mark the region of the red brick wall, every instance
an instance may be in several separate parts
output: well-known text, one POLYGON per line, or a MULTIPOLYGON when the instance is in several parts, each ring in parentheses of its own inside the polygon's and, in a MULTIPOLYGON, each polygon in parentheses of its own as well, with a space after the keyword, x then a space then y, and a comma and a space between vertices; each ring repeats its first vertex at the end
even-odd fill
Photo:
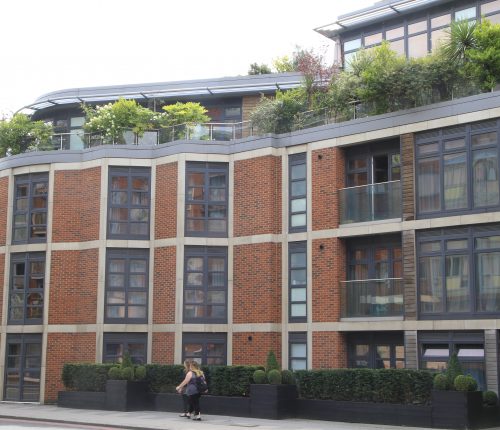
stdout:
POLYGON ((101 184, 101 169, 97 167, 88 169, 80 170, 56 171, 54 177, 53 213, 49 215, 49 222, 52 218, 52 242, 77 242, 95 240, 99 239, 101 184))
POLYGON ((281 233, 281 157, 265 156, 246 160, 234 162, 234 236, 243 236, 274 233, 281 233))
POLYGON ((96 324, 98 268, 98 249, 93 249, 78 251, 52 251, 51 266, 49 324, 96 324))
POLYGON ((177 217, 177 187, 178 163, 170 163, 168 164, 158 165, 156 169, 156 178, 155 231, 155 238, 158 239, 176 237, 177 217))
POLYGON ((327 368, 347 368, 347 354, 345 336, 339 332, 313 332, 312 337, 312 351, 312 368, 316 369, 327 368))
POLYGON ((4 246, 6 243, 6 231, 8 211, 8 191, 9 177, 4 177, 0 179, 0 224, 3 228, 0 228, 0 246, 4 246))
POLYGON ((172 324, 175 322, 176 282, 176 246, 160 248, 155 249, 154 275, 153 290, 153 324, 172 324))
POLYGON ((327 148, 312 152, 312 226, 313 230, 320 230, 337 228, 339 224, 339 208, 338 189, 343 188, 345 182, 344 178, 345 164, 343 150, 339 148, 327 148))
POLYGON ((48 333, 47 340, 47 358, 45 384, 45 402, 51 403, 57 400, 57 392, 64 389, 61 378, 63 364, 68 363, 83 363, 81 362, 95 363, 96 355, 96 338, 95 333, 48 333))
POLYGON ((281 363, 281 333, 271 332, 273 333, 253 332, 244 332, 240 333, 233 333, 233 365, 265 365, 268 352, 273 351, 278 359, 278 363, 281 363), (253 337, 251 341, 247 338, 250 336, 253 337))
POLYGON ((234 247, 234 275, 233 298, 233 323, 268 323, 281 321, 281 244, 269 243, 259 243, 261 244, 241 245, 234 247))
POLYGON ((335 238, 328 239, 317 239, 312 242, 312 316, 313 322, 328 322, 339 321, 341 308, 340 281, 345 280, 345 246, 341 239, 335 238))
POLYGON ((153 333, 152 338, 152 363, 157 364, 174 364, 175 340, 175 333, 153 333))

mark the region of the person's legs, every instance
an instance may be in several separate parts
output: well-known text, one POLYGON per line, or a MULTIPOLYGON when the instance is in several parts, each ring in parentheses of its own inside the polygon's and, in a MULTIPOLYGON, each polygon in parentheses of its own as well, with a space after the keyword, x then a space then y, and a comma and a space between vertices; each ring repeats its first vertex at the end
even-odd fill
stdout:
POLYGON ((179 415, 182 417, 188 417, 189 407, 189 396, 186 394, 182 394, 183 406, 183 413, 179 415))
POLYGON ((200 400, 201 394, 198 393, 190 397, 194 398, 193 399, 193 404, 194 414, 193 419, 198 420, 202 419, 201 418, 200 413, 200 400))

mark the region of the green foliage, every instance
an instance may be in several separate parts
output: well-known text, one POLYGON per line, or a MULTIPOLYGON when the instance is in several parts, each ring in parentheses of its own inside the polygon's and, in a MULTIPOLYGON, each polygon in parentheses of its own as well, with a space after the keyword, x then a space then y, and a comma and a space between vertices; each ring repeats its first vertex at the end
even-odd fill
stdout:
POLYGON ((450 29, 445 30, 448 35, 447 39, 443 44, 441 48, 444 55, 446 57, 452 62, 456 64, 459 63, 463 63, 466 59, 468 50, 477 48, 477 42, 475 33, 477 22, 473 21, 462 20, 452 22, 450 29))
POLYGON ((450 388, 449 381, 447 377, 444 373, 440 373, 435 375, 433 381, 433 385, 434 389, 439 390, 449 390, 450 388))
POLYGON ((333 370, 303 370, 295 372, 300 397, 308 399, 325 399, 349 401, 368 401, 407 404, 429 404, 432 386, 432 375, 426 371, 399 369, 335 369, 333 370))
POLYGON ((271 369, 271 370, 267 372, 267 378, 270 384, 277 385, 282 383, 282 378, 281 371, 278 369, 271 369))
POLYGON ((123 355, 121 363, 121 367, 124 368, 133 368, 134 365, 131 357, 129 353, 127 352, 126 351, 123 355))
POLYGON ((483 392, 483 403, 487 406, 496 406, 498 403, 498 394, 493 391, 487 391, 483 392))
POLYGON ((50 138, 53 132, 52 126, 40 121, 31 121, 27 115, 20 113, 16 113, 12 118, 0 120, 0 158, 9 155, 13 155, 36 149, 40 150, 49 149, 53 149, 50 138))
POLYGON ((255 384, 267 384, 268 382, 267 376, 265 371, 261 369, 259 369, 254 372, 252 377, 255 384))
POLYGON ((264 64, 253 63, 249 65, 248 75, 251 75, 271 74, 272 72, 268 65, 264 64))
POLYGON ((280 366, 278 362, 275 354, 273 351, 269 351, 267 355, 266 362, 266 371, 269 375, 270 370, 280 370, 280 366))
POLYGON ((454 386, 457 391, 465 391, 463 392, 472 391, 476 391, 478 386, 476 381, 472 376, 468 375, 458 375, 454 380, 454 386))
POLYGON ((178 102, 171 105, 163 106, 164 114, 158 118, 159 122, 162 127, 168 127, 181 124, 193 124, 207 122, 211 119, 207 114, 207 110, 199 103, 191 102, 182 103, 178 102))
POLYGON ((109 369, 114 365, 110 364, 64 364, 62 371, 62 381, 66 389, 70 391, 95 391, 104 392, 109 369))
POLYGON ((110 367, 108 374, 109 379, 118 380, 123 379, 122 376, 121 368, 119 366, 115 366, 111 368, 110 367))
POLYGON ((277 73, 281 73, 290 72, 296 71, 296 66, 294 63, 293 59, 286 55, 280 57, 278 57, 273 60, 273 66, 277 73))
POLYGON ((447 364, 447 368, 445 374, 448 380, 448 385, 451 389, 455 389, 454 382, 456 377, 463 374, 463 370, 458 359, 458 355, 455 351, 451 356, 447 364))
POLYGON ((206 376, 209 387, 209 391, 212 395, 231 396, 248 396, 253 376, 256 370, 263 369, 261 366, 212 366, 207 369, 206 376))
POLYGON ((148 383, 152 392, 159 393, 176 393, 175 388, 184 378, 184 369, 182 365, 169 365, 149 364, 145 366, 146 368, 146 380, 148 383))
POLYGON ((138 380, 143 380, 146 378, 147 370, 146 372, 146 368, 144 365, 140 365, 135 368, 135 379, 138 380))
POLYGON ((282 373, 282 383, 288 385, 294 385, 296 384, 295 377, 292 371, 288 370, 282 370, 281 375, 282 373))
POLYGON ((119 379, 122 379, 130 381, 134 380, 134 368, 132 367, 122 367, 120 370, 121 374, 121 378, 119 379))

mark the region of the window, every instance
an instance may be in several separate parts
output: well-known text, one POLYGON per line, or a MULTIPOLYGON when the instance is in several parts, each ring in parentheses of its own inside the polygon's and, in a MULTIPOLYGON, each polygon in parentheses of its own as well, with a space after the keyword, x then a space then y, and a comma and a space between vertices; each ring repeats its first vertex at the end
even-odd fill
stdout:
POLYGON ((497 314, 500 310, 500 225, 495 225, 466 228, 446 229, 424 232, 417 235, 418 269, 418 292, 420 313, 423 318, 433 315, 444 315, 455 314, 465 316, 491 314, 497 314))
POLYGON ((417 165, 416 169, 417 185, 417 210, 420 217, 427 217, 445 213, 467 213, 471 211, 498 210, 500 203, 499 162, 498 151, 498 121, 490 121, 428 132, 416 136, 416 143, 417 165))
POLYGON ((12 254, 11 261, 10 289, 9 300, 9 324, 42 324, 43 320, 44 292, 45 266, 45 253, 23 253, 21 254, 12 254))
POLYGON ((289 243, 289 303, 289 322, 306 322, 307 318, 307 242, 289 243))
POLYGON ((9 401, 26 402, 39 402, 42 347, 42 334, 8 334, 6 344, 5 380, 3 400, 9 401))
POLYGON ((219 247, 205 247, 191 246, 185 248, 184 289, 184 322, 198 322, 227 323, 227 248, 219 247))
POLYGON ((149 250, 123 249, 109 249, 107 252, 106 275, 106 290, 105 321, 109 323, 143 323, 147 322, 147 307, 149 263, 149 250))
POLYGON ((149 239, 150 199, 150 168, 110 167, 109 171, 108 238, 137 239, 149 239))
POLYGON ((405 368, 405 360, 404 337, 402 333, 381 333, 368 334, 364 333, 351 333, 347 335, 348 355, 348 364, 350 368, 375 368, 379 369, 390 368, 405 368))
POLYGON ((290 232, 305 231, 307 227, 307 198, 306 175, 307 170, 306 165, 306 153, 289 156, 289 201, 290 199, 289 208, 290 214, 289 218, 290 224, 289 228, 290 232))
POLYGON ((200 364, 207 365, 225 365, 227 361, 227 335, 224 333, 183 333, 183 360, 187 359, 196 361, 200 364))
POLYGON ((456 351, 458 359, 465 374, 471 375, 478 382, 479 390, 486 390, 485 367, 484 340, 482 332, 432 332, 434 333, 420 332, 418 338, 420 359, 420 367, 434 372, 440 372, 446 369, 449 358, 456 351))
POLYGON ((227 221, 228 217, 227 208, 228 186, 228 165, 224 163, 210 163, 188 162, 186 165, 186 215, 185 220, 186 224, 185 229, 187 236, 196 236, 227 237, 227 221))
POLYGON ((133 363, 138 364, 147 364, 147 333, 104 333, 103 363, 118 363, 122 361, 124 354, 129 354, 133 363))
POLYGON ((303 332, 289 332, 289 369, 293 371, 300 370, 305 370, 308 368, 307 359, 307 333, 303 332))
POLYGON ((46 241, 47 231, 48 182, 48 173, 42 173, 40 174, 34 174, 17 176, 15 180, 15 195, 13 221, 13 243, 23 243, 42 242, 46 241))
POLYGON ((474 6, 472 7, 460 10, 455 12, 455 21, 466 20, 475 19, 476 17, 476 7, 474 6))

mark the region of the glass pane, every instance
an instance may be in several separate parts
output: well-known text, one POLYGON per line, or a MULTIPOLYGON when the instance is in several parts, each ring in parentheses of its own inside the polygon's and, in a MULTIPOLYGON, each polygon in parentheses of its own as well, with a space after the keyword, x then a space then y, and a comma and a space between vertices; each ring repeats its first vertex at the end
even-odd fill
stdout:
POLYGON ((225 299, 225 292, 223 291, 208 291, 207 294, 207 303, 210 304, 225 304, 226 300, 225 299))
POLYGON ((451 22, 451 16, 450 14, 446 14, 444 15, 438 16, 431 19, 431 27, 434 28, 449 25, 451 22))
POLYGON ((419 261, 420 274, 419 278, 420 296, 420 307, 423 313, 434 313, 443 312, 443 301, 441 257, 437 256, 435 257, 422 257, 419 261))
POLYGON ((427 22, 428 21, 424 20, 422 21, 421 21, 414 23, 408 25, 408 33, 409 35, 417 33, 424 31, 427 31, 427 22))
POLYGON ((368 182, 368 177, 366 172, 363 172, 359 173, 352 173, 348 174, 347 178, 348 186, 359 186, 366 185, 368 182))
POLYGON ((447 28, 443 28, 441 29, 435 30, 431 32, 431 49, 433 52, 449 40, 449 33, 447 32, 447 28))
POLYGON ((111 189, 114 190, 127 190, 128 188, 128 180, 127 176, 113 176, 111 180, 111 189))
POLYGON ((219 172, 215 173, 209 173, 209 186, 212 187, 225 187, 226 183, 226 174, 222 172, 219 172))
POLYGON ((292 304, 291 307, 291 316, 294 317, 305 317, 307 316, 306 309, 306 304, 292 304))
POLYGON ((306 210, 306 198, 299 198, 297 199, 293 199, 291 202, 291 212, 294 213, 301 212, 305 212, 306 210))
POLYGON ((132 192, 131 195, 131 204, 137 206, 148 206, 149 204, 149 197, 148 193, 144 192, 132 192))
POLYGON ((468 244, 468 240, 464 239, 462 240, 450 240, 446 241, 446 249, 449 250, 456 250, 467 249, 468 244))
POLYGON ((23 241, 27 240, 27 232, 28 232, 27 228, 16 228, 14 231, 14 236, 13 240, 16 241, 23 241))
POLYGON ((307 221, 306 216, 306 214, 295 214, 297 215, 292 215, 290 220, 291 226, 292 228, 296 227, 300 227, 305 226, 307 221))
POLYGON ((133 177, 132 180, 132 190, 148 191, 149 189, 149 179, 145 177, 133 177))
POLYGON ((147 222, 149 219, 149 209, 142 208, 140 209, 130 209, 130 220, 132 221, 147 222))
POLYGON ((188 257, 186 264, 187 270, 192 271, 202 271, 203 269, 203 258, 199 257, 190 257, 189 259, 188 257))
POLYGON ((203 306, 189 305, 185 305, 184 308, 184 316, 187 318, 200 318, 205 316, 204 309, 206 308, 203 306))
POLYGON ((444 155, 444 189, 445 209, 452 209, 467 208, 467 176, 466 153, 459 153, 457 154, 444 155))
POLYGON ((304 344, 292 343, 290 347, 290 353, 291 357, 296 358, 306 358, 307 356, 307 348, 306 344, 304 344))
POLYGON ((291 168, 291 179, 293 180, 306 178, 306 164, 300 164, 298 165, 292 165, 291 168))
POLYGON ((291 369, 295 371, 298 370, 305 370, 307 369, 306 364, 306 360, 302 360, 292 359, 291 362, 291 369))
POLYGON ((128 209, 126 208, 111 208, 110 211, 110 220, 113 221, 128 221, 128 209))
POLYGON ((472 7, 455 12, 455 20, 457 21, 462 20, 466 20, 476 18, 476 6, 472 7))
POLYGON ((147 262, 144 260, 131 260, 130 263, 130 272, 135 273, 145 273, 147 270, 147 262))
POLYGON ((43 209, 47 207, 47 197, 34 197, 32 200, 32 207, 35 209, 43 209))
POLYGON ((386 31, 386 40, 390 40, 398 38, 403 37, 405 33, 404 27, 396 27, 398 28, 391 29, 386 31))
POLYGON ((301 181, 292 182, 291 187, 291 196, 294 197, 306 195, 306 181, 304 180, 299 180, 301 181))
POLYGON ((111 192, 111 204, 116 205, 126 205, 128 202, 128 193, 125 191, 119 191, 115 192, 111 192))
POLYGON ((444 142, 444 149, 447 150, 451 150, 460 149, 465 147, 465 138, 462 138, 458 139, 447 141, 444 142))
POLYGON ((132 288, 146 288, 146 274, 136 274, 134 275, 130 275, 129 280, 129 286, 132 288))
POLYGON ((226 277, 225 272, 209 272, 208 277, 208 286, 209 288, 216 287, 225 287, 226 279, 226 277))
POLYGON ((123 274, 110 274, 109 277, 108 285, 111 287, 120 288, 124 288, 125 284, 125 278, 123 274))
POLYGON ((206 317, 211 318, 225 318, 225 306, 221 306, 207 305, 206 310, 206 317))
POLYGON ((376 347, 376 351, 377 359, 381 359, 385 360, 386 359, 390 359, 390 346, 386 345, 377 345, 376 347))
POLYGON ((222 233, 226 232, 227 227, 227 223, 226 220, 209 220, 207 225, 209 233, 210 232, 218 233, 222 233))
POLYGON ((204 285, 203 284, 203 273, 188 273, 187 276, 187 285, 198 286, 204 285))
POLYGON ((500 252, 491 252, 487 253, 481 253, 476 256, 476 271, 477 283, 479 292, 478 297, 478 310, 488 312, 498 312, 500 309, 500 252))
POLYGON ((144 306, 129 306, 128 309, 128 318, 136 318, 145 319, 147 315, 146 312, 146 307, 144 306))
POLYGON ((368 158, 364 157, 362 158, 350 159, 348 162, 348 168, 349 170, 353 170, 366 169, 367 167, 367 159, 368 158))
POLYGON ((123 306, 107 306, 106 309, 106 317, 109 318, 125 318, 125 307, 123 306))
POLYGON ((208 217, 211 218, 225 218, 226 216, 227 210, 226 206, 220 205, 209 205, 208 208, 208 217))
POLYGON ((193 290, 189 289, 184 291, 184 297, 185 303, 194 304, 200 304, 204 303, 205 297, 204 291, 202 290, 193 290))
POLYGON ((147 296, 145 292, 129 292, 128 295, 128 304, 139 305, 144 305, 146 304, 147 296))
POLYGON ((201 218, 205 217, 205 205, 198 205, 188 204, 190 205, 186 205, 186 216, 190 218, 201 218))
POLYGON ((494 12, 499 11, 500 11, 500 0, 495 0, 481 5, 481 15, 483 15, 494 12))
POLYGON ((290 257, 290 264, 291 268, 301 267, 305 267, 307 264, 306 257, 306 253, 304 252, 300 252, 302 253, 292 253, 290 257))
POLYGON ((27 224, 28 220, 28 215, 26 212, 25 214, 21 214, 15 215, 14 220, 15 227, 16 226, 22 226, 27 224))
POLYGON ((205 182, 204 179, 204 174, 202 173, 188 173, 187 176, 187 185, 191 187, 194 186, 203 186, 205 182))
POLYGON ((420 248, 422 253, 427 253, 440 251, 441 249, 441 242, 439 241, 435 241, 431 242, 426 242, 421 244, 420 248))
POLYGON ((417 171, 418 179, 418 200, 420 212, 429 212, 436 211, 441 209, 440 186, 440 175, 439 158, 431 158, 429 159, 423 159, 418 161, 417 171))
POLYGON ((496 145, 497 143, 497 133, 495 132, 488 132, 490 133, 485 133, 472 136, 471 138, 471 142, 473 147, 484 145, 496 145))
POLYGON ((124 304, 125 302, 125 292, 115 291, 108 291, 107 294, 107 304, 124 304))
POLYGON ((349 41, 344 42, 344 52, 351 51, 357 49, 359 49, 361 46, 361 40, 359 37, 358 39, 354 39, 349 41))
POLYGON ((371 35, 365 36, 364 41, 365 46, 368 46, 378 44, 382 42, 382 33, 376 33, 371 35))
POLYGON ((209 191, 209 200, 215 202, 222 202, 226 201, 226 189, 224 188, 210 188, 209 191))
POLYGON ((492 148, 478 151, 473 151, 473 185, 474 207, 497 205, 499 201, 498 160, 497 155, 497 149, 492 148))
POLYGON ((463 255, 446 256, 446 289, 448 312, 466 312, 470 310, 469 270, 468 257, 463 255))
POLYGON ((27 210, 28 206, 28 199, 26 198, 21 198, 16 200, 16 210, 19 211, 23 211, 27 210))
POLYGON ((306 270, 304 269, 292 269, 290 272, 290 284, 293 285, 302 285, 306 284, 307 280, 306 279, 306 270))
POLYGON ((409 49, 408 56, 411 58, 418 58, 426 56, 428 52, 427 43, 427 33, 426 33, 415 36, 409 37, 408 40, 408 51, 409 49))
POLYGON ((291 291, 291 296, 290 298, 291 302, 305 302, 306 300, 306 288, 292 288, 291 291))
POLYGON ((500 236, 491 236, 487 237, 477 238, 476 239, 475 243, 476 249, 489 249, 500 248, 500 236))
POLYGON ((205 229, 205 221, 203 220, 188 220, 190 219, 186 220, 186 230, 190 232, 203 232, 205 229))
POLYGON ((396 52, 397 54, 401 56, 405 56, 405 43, 404 39, 400 39, 402 40, 392 41, 390 43, 390 48, 391 50, 396 52))

